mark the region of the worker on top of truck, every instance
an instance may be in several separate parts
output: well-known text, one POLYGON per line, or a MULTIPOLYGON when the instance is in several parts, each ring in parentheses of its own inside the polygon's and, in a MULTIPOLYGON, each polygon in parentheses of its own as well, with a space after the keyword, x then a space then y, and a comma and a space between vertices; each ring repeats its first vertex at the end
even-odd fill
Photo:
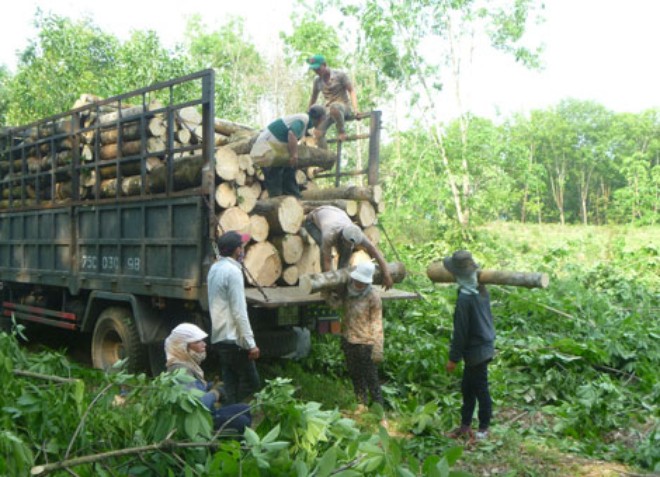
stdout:
POLYGON ((309 106, 313 106, 316 102, 320 93, 322 93, 327 111, 327 116, 318 129, 316 135, 319 147, 327 148, 325 137, 327 129, 335 122, 339 141, 345 141, 347 137, 345 130, 345 119, 352 118, 359 119, 358 110, 358 103, 356 91, 350 79, 344 72, 329 68, 323 55, 318 54, 308 58, 309 69, 313 70, 318 75, 314 80, 309 106))
POLYGON ((365 235, 359 227, 353 223, 346 212, 337 207, 324 205, 313 210, 308 214, 304 223, 305 229, 312 237, 320 247, 321 257, 321 267, 323 272, 332 270, 332 247, 336 248, 339 255, 338 269, 349 267, 351 254, 356 247, 364 249, 378 264, 383 275, 382 284, 386 290, 392 287, 393 281, 385 261, 381 253, 365 235))
POLYGON ((292 195, 301 198, 300 190, 295 175, 298 158, 298 141, 306 134, 307 130, 313 127, 318 128, 325 117, 325 110, 321 105, 311 106, 307 114, 300 113, 283 117, 272 122, 260 132, 250 152, 250 156, 254 159, 271 154, 280 154, 285 147, 290 159, 289 166, 263 167, 265 185, 270 197, 285 195, 292 195))
POLYGON ((210 267, 207 280, 209 305, 212 326, 211 343, 219 355, 227 399, 227 404, 233 404, 242 401, 260 388, 260 378, 255 363, 260 354, 248 316, 242 268, 242 262, 244 255, 244 246, 250 239, 249 234, 241 234, 230 230, 217 239, 217 245, 221 258, 210 267))

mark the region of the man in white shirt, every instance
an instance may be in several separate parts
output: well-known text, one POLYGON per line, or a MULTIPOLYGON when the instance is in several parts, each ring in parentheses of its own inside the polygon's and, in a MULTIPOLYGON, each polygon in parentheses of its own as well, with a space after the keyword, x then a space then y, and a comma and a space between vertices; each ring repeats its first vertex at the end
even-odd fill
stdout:
POLYGON ((207 280, 209 304, 212 325, 211 336, 211 344, 219 353, 222 369, 222 376, 227 396, 226 405, 239 402, 250 396, 260 388, 260 379, 254 362, 260 355, 248 317, 241 261, 244 255, 244 246, 250 239, 249 235, 231 231, 218 238, 217 245, 221 258, 210 267, 207 280))

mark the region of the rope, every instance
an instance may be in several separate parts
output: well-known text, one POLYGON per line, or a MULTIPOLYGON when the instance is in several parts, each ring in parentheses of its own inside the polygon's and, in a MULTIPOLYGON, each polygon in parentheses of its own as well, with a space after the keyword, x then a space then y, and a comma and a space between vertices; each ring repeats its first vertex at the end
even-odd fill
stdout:
MULTIPOLYGON (((404 263, 400 256, 389 236, 383 224, 379 222, 378 227, 382 230, 385 237, 396 258, 398 262, 404 263)), ((422 300, 427 301, 426 299, 420 292, 413 282, 412 285, 414 291, 422 300)))

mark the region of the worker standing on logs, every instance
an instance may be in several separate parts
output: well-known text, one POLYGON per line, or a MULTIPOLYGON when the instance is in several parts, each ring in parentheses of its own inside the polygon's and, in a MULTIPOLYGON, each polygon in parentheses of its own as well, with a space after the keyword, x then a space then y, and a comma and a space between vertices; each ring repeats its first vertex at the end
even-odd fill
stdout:
POLYGON ((388 267, 381 253, 365 235, 359 227, 353 223, 346 212, 334 206, 324 205, 313 210, 308 214, 304 223, 305 230, 312 236, 320 248, 322 272, 332 271, 332 247, 336 248, 339 255, 338 270, 349 266, 352 252, 357 247, 364 249, 371 257, 377 261, 383 275, 382 284, 386 291, 392 287, 393 281, 388 267))
POLYGON ((258 136, 250 152, 251 157, 256 160, 269 154, 278 153, 278 149, 286 148, 290 159, 288 166, 262 167, 265 179, 265 184, 270 198, 285 195, 290 195, 300 198, 301 194, 296 178, 296 168, 298 161, 298 143, 310 127, 319 127, 325 117, 325 110, 321 105, 310 107, 307 114, 301 113, 282 117, 270 123, 258 136))
POLYGON ((357 94, 349 77, 342 71, 331 69, 327 66, 325 56, 318 54, 307 59, 308 67, 318 75, 314 80, 311 98, 309 105, 310 109, 316 103, 319 93, 323 94, 327 111, 327 116, 315 133, 318 141, 318 147, 326 149, 327 145, 325 138, 327 129, 335 122, 339 141, 345 141, 347 137, 345 130, 345 120, 354 118, 359 120, 357 94))
POLYGON ((446 370, 450 373, 454 372, 458 362, 464 360, 464 365, 461 388, 463 400, 461 412, 461 425, 449 434, 453 438, 472 438, 472 420, 477 401, 479 405, 478 417, 479 423, 476 439, 487 439, 492 412, 492 400, 489 392, 488 373, 488 364, 493 359, 495 334, 489 294, 484 285, 477 282, 477 274, 478 266, 469 251, 461 250, 443 259, 444 268, 453 274, 458 284, 457 300, 454 311, 453 332, 446 370))

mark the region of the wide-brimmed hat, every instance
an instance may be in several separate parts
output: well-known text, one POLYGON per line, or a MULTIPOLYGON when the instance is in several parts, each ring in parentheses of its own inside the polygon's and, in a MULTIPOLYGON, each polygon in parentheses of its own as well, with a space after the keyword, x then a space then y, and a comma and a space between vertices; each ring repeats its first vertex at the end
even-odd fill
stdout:
POLYGON ((235 231, 228 231, 221 236, 217 240, 217 244, 219 251, 222 256, 228 256, 232 255, 237 248, 243 244, 248 242, 251 238, 249 234, 241 234, 235 231))
POLYGON ((455 276, 468 276, 479 268, 478 264, 474 260, 471 253, 465 250, 460 250, 455 252, 450 256, 444 258, 443 263, 444 267, 455 276))
POLYGON ((369 284, 373 283, 373 277, 375 270, 375 265, 371 262, 362 262, 357 265, 353 271, 351 271, 350 276, 353 279, 362 283, 369 284))
POLYGON ((354 245, 361 243, 364 237, 362 230, 357 225, 353 224, 347 226, 342 229, 342 235, 344 239, 350 242, 354 245))

